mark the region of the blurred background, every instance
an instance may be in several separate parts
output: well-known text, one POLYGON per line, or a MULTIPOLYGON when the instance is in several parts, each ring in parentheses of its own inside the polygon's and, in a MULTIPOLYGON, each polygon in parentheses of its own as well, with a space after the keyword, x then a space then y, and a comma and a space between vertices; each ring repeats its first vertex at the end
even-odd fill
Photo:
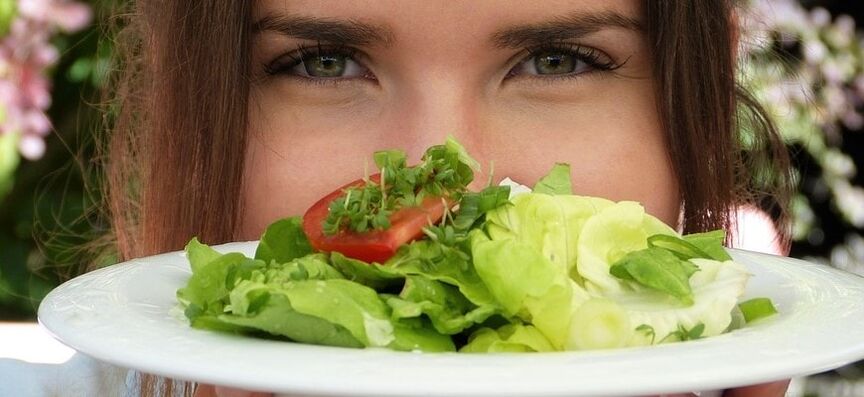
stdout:
MULTIPOLYGON (((85 270, 85 264, 107 265, 115 262, 113 252, 100 249, 109 229, 99 216, 100 182, 93 169, 97 153, 94 141, 101 131, 103 103, 99 95, 111 63, 112 42, 104 37, 111 10, 117 1, 0 0, 0 322, 33 321, 40 299, 55 285, 85 270)), ((742 17, 742 81, 775 116, 793 157, 797 186, 794 204, 794 240, 791 255, 864 275, 864 171, 864 126, 864 2, 833 0, 750 0, 742 17)), ((790 396, 864 396, 864 362, 794 382, 790 396)))

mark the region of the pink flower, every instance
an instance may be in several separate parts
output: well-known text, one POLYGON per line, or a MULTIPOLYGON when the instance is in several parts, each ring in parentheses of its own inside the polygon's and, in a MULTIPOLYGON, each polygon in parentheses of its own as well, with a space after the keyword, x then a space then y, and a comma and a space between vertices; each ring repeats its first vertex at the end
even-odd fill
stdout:
POLYGON ((24 135, 19 142, 19 151, 23 157, 29 160, 37 160, 43 156, 45 151, 45 144, 44 140, 36 136, 30 135, 24 135))
POLYGON ((19 13, 26 18, 39 22, 46 22, 57 26, 61 29, 68 32, 79 30, 88 24, 92 16, 89 6, 72 1, 54 0, 23 0, 19 1, 18 8, 19 13))
POLYGON ((0 133, 20 133, 19 151, 23 157, 32 160, 40 159, 45 151, 44 137, 51 133, 52 125, 44 111, 51 105, 50 81, 45 70, 58 61, 59 55, 57 49, 51 45, 50 38, 59 30, 70 32, 83 28, 92 18, 91 10, 87 5, 71 0, 19 0, 16 19, 12 21, 8 34, 0 39, 0 112, 5 116, 0 118, 0 133))

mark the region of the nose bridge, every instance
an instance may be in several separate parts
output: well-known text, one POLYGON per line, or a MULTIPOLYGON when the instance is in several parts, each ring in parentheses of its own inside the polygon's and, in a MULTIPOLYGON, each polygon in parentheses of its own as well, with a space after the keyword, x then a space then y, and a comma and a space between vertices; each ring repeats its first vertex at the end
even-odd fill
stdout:
POLYGON ((428 73, 407 85, 396 109, 395 117, 397 126, 413 144, 409 145, 418 152, 409 154, 419 156, 426 147, 444 142, 448 135, 452 135, 473 154, 480 154, 480 122, 482 106, 479 90, 473 89, 471 84, 443 74, 428 73))

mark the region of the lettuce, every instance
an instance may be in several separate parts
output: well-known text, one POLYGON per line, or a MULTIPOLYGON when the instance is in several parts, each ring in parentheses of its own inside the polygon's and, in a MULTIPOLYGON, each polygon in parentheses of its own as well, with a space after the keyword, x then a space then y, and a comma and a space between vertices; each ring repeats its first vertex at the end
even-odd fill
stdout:
POLYGON ((348 347, 387 347, 398 350, 449 351, 456 350, 449 337, 424 329, 416 329, 408 325, 390 321, 388 308, 372 289, 347 280, 334 279, 296 281, 281 285, 267 284, 245 281, 237 287, 231 295, 230 314, 219 316, 219 320, 232 324, 262 330, 275 335, 284 336, 298 342, 348 347))
POLYGON ((747 323, 763 318, 771 316, 777 313, 777 311, 770 299, 763 297, 754 298, 739 304, 739 309, 744 319, 747 323))
POLYGON ((254 312, 247 315, 231 314, 225 314, 218 317, 221 322, 244 327, 250 330, 260 330, 275 335, 283 336, 295 341, 303 343, 345 347, 364 347, 363 343, 359 340, 345 327, 322 318, 301 313, 293 309, 287 296, 274 287, 263 287, 268 294, 265 303, 254 312))
POLYGON ((646 213, 642 206, 633 202, 614 202, 596 198, 530 193, 512 197, 513 204, 488 213, 486 228, 488 243, 478 237, 474 244, 474 263, 481 277, 505 309, 505 313, 534 326, 558 349, 590 349, 640 345, 678 340, 689 335, 717 335, 730 326, 732 310, 746 283, 747 275, 740 265, 715 261, 728 257, 721 245, 724 237, 721 231, 681 237, 673 229, 646 213), (553 303, 562 301, 566 294, 553 295, 551 277, 542 273, 550 263, 570 276, 569 304, 553 303), (568 308, 569 315, 537 307, 540 301, 548 308, 568 308), (649 338, 646 333, 635 331, 641 326, 656 333, 649 338), (531 294, 539 299, 526 299, 531 294), (543 316, 546 311, 556 315, 543 316))
POLYGON ((478 274, 502 308, 505 315, 519 318, 534 325, 558 349, 562 349, 567 339, 572 290, 566 271, 560 267, 555 265, 530 245, 515 239, 490 240, 483 232, 477 231, 472 234, 471 240, 474 263, 478 274))
MULTIPOLYGON (((193 327, 245 334, 270 334, 297 342, 348 347, 383 347, 400 350, 480 352, 527 352, 596 349, 649 345, 712 336, 776 312, 770 300, 755 300, 736 305, 750 275, 743 266, 732 261, 722 245, 726 235, 721 231, 682 236, 646 212, 638 203, 572 195, 568 165, 558 164, 534 186, 534 192, 510 180, 506 186, 491 186, 478 193, 463 193, 458 208, 441 223, 423 228, 427 238, 408 243, 383 264, 370 264, 335 253, 314 253, 297 217, 280 220, 267 228, 252 259, 237 253, 222 254, 193 238, 185 248, 192 272, 188 283, 176 293, 193 327)), ((458 163, 459 177, 470 181, 475 164, 454 140, 431 151, 440 160, 458 163)), ((396 152, 378 152, 375 163, 404 163, 404 156, 396 152)))
MULTIPOLYGON (((349 347, 386 347, 398 350, 454 351, 455 347, 450 337, 429 328, 419 327, 412 323, 399 321, 391 315, 391 309, 374 289, 348 279, 329 262, 326 254, 310 254, 290 259, 289 250, 279 248, 276 255, 253 260, 239 253, 221 254, 194 239, 186 246, 193 272, 186 286, 178 291, 178 298, 186 308, 185 313, 194 327, 240 333, 251 333, 262 331, 304 343, 349 347)), ((405 277, 383 272, 379 275, 386 280, 405 277)), ((292 223, 283 223, 281 227, 293 228, 292 223)), ((374 270, 364 274, 371 279, 374 270)))
MULTIPOLYGON (((203 314, 221 314, 230 292, 234 288, 238 273, 247 274, 253 270, 263 268, 265 263, 245 257, 239 253, 230 253, 211 259, 206 264, 199 263, 196 270, 192 275, 184 288, 177 290, 177 297, 186 307, 187 316, 192 320, 203 314)), ((193 251, 197 250, 196 245, 191 245, 193 251)), ((189 253, 190 257, 198 257, 189 253)))
POLYGON ((681 340, 680 335, 676 333, 680 328, 689 329, 702 325, 703 329, 700 336, 713 336, 724 332, 732 324, 732 313, 736 307, 737 300, 743 293, 749 275, 743 266, 732 261, 722 262, 698 258, 691 261, 700 269, 690 279, 693 295, 693 305, 683 305, 677 300, 657 291, 646 290, 635 292, 610 294, 609 299, 617 303, 626 310, 634 327, 645 325, 653 330, 654 337, 643 333, 638 333, 628 342, 627 346, 634 346, 681 340))
POLYGON ((568 350, 581 350, 626 347, 634 332, 631 322, 630 314, 622 307, 616 303, 605 298, 596 297, 587 300, 573 309, 569 338, 567 344, 568 350))
POLYGON ((621 279, 633 281, 646 287, 672 295, 688 305, 694 303, 689 279, 699 268, 688 261, 682 260, 669 251, 661 248, 652 247, 628 253, 610 268, 610 274, 621 279))
POLYGON ((610 267, 630 252, 648 248, 647 238, 657 234, 676 235, 675 231, 657 219, 645 213, 644 208, 637 203, 624 201, 607 206, 585 221, 578 240, 577 249, 578 258, 577 263, 578 274, 584 279, 586 289, 597 294, 610 293, 619 293, 629 289, 629 285, 624 281, 610 274, 610 267))
POLYGON ((386 267, 375 263, 368 263, 355 259, 347 257, 337 252, 332 252, 330 258, 333 267, 343 274, 346 278, 371 287, 377 289, 383 289, 404 284, 404 275, 393 271, 390 267, 386 267))
POLYGON ((516 239, 529 245, 562 270, 581 281, 579 275, 573 271, 577 263, 577 252, 579 237, 586 221, 601 210, 613 204, 611 201, 599 198, 565 195, 552 195, 529 193, 518 195, 512 199, 513 205, 500 207, 486 215, 486 229, 492 240, 505 239, 516 239))
POLYGON ((726 236, 724 230, 715 230, 710 232, 690 234, 682 237, 684 240, 697 247, 707 254, 709 259, 712 259, 720 261, 728 261, 732 259, 723 247, 723 243, 726 236))
POLYGON ((457 287, 466 298, 476 306, 496 306, 488 287, 478 275, 469 255, 456 247, 451 247, 431 240, 419 240, 400 248, 396 255, 385 263, 385 267, 389 268, 391 272, 403 275, 419 275, 457 287))
POLYGON ((481 328, 473 333, 469 338, 469 342, 458 351, 466 353, 509 352, 547 352, 555 350, 546 337, 533 326, 519 323, 514 323, 505 325, 497 329, 481 328))
POLYGON ((428 278, 424 276, 413 275, 408 276, 404 288, 399 296, 390 297, 385 299, 387 303, 392 309, 392 317, 396 320, 424 316, 429 320, 436 331, 443 334, 456 334, 476 324, 480 324, 498 311, 494 306, 475 306, 461 294, 457 288, 428 278))
POLYGON ((279 220, 268 226, 261 238, 255 253, 255 258, 267 262, 274 261, 278 263, 285 263, 308 254, 312 253, 312 248, 302 228, 302 219, 299 217, 291 217, 279 220))
POLYGON ((535 185, 533 189, 534 193, 554 195, 572 195, 570 168, 569 164, 557 163, 548 174, 540 179, 535 185))

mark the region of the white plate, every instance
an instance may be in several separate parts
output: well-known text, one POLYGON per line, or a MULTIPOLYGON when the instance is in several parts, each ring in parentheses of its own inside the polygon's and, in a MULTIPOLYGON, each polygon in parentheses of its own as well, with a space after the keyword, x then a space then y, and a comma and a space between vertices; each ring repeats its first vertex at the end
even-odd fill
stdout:
MULTIPOLYGON (((107 267, 69 281, 51 292, 39 306, 39 321, 62 342, 86 354, 114 364, 174 378, 249 389, 309 395, 424 396, 597 396, 638 395, 726 388, 822 372, 864 358, 864 279, 829 267, 786 258, 731 249, 732 256, 753 272, 745 297, 769 296, 782 313, 731 333, 701 340, 642 348, 584 352, 479 355, 406 353, 374 349, 349 349, 298 344, 222 334, 190 328, 177 305, 174 292, 185 283, 191 272, 183 253, 174 252, 107 267)), ((257 243, 248 241, 215 247, 221 252, 238 251, 252 256, 257 243)))

